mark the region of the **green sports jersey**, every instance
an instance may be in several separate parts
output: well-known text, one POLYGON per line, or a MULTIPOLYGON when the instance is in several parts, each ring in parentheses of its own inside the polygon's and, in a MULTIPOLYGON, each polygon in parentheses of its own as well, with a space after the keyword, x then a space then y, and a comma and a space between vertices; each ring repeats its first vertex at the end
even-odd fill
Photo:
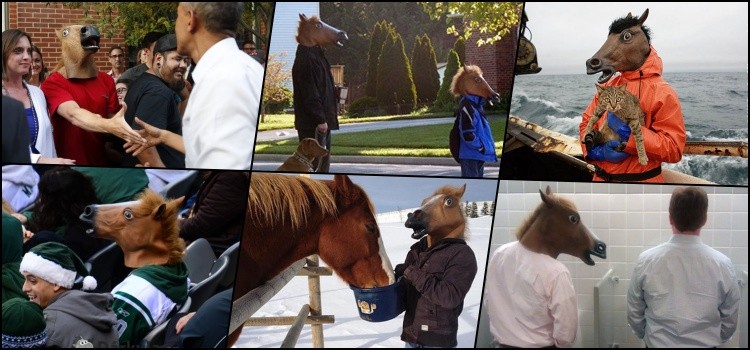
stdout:
POLYGON ((137 345, 152 328, 168 320, 174 310, 187 300, 189 283, 187 269, 184 263, 173 265, 150 265, 135 270, 124 280, 111 291, 114 297, 112 308, 118 319, 116 326, 121 346, 130 346, 137 345))

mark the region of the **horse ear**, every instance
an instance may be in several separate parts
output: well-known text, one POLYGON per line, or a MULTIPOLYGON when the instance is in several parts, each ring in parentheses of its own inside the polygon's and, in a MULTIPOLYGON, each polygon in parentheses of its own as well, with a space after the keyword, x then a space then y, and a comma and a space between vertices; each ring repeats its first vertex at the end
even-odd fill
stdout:
POLYGON ((158 207, 154 209, 151 216, 152 216, 154 220, 160 220, 165 211, 167 207, 165 203, 161 203, 158 207))
POLYGON ((543 202, 549 206, 553 206, 555 204, 550 196, 552 193, 550 186, 547 186, 546 190, 546 194, 545 192, 542 192, 541 188, 539 191, 543 202))
POLYGON ((353 190, 354 186, 355 186, 351 180, 347 175, 335 175, 333 183, 334 186, 333 191, 338 203, 344 207, 348 207, 351 204, 358 199, 353 190))
POLYGON ((632 18, 632 14, 630 11, 625 18, 626 19, 630 19, 632 18))
POLYGON ((465 184, 461 187, 460 192, 459 194, 458 192, 458 197, 461 198, 465 192, 466 188, 466 184, 465 184))
POLYGON ((167 208, 171 210, 172 208, 176 209, 180 208, 183 204, 185 200, 185 196, 182 196, 178 198, 170 201, 167 204, 167 208))
POLYGON ((638 24, 641 25, 645 22, 647 18, 649 13, 649 9, 647 8, 639 18, 638 24))
POLYGON ((304 22, 306 22, 308 20, 305 14, 300 13, 299 16, 300 20, 304 22))

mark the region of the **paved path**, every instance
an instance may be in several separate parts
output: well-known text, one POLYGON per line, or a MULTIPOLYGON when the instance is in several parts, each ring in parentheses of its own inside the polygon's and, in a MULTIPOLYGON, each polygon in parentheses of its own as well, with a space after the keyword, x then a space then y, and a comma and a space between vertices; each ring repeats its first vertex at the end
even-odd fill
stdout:
MULTIPOLYGON (((414 158, 404 159, 404 157, 368 157, 346 156, 333 156, 329 173, 393 175, 402 175, 448 177, 461 177, 460 166, 451 158, 414 158)), ((253 171, 274 171, 283 161, 286 157, 258 155, 253 163, 253 171)), ((499 175, 499 162, 486 164, 484 177, 497 179, 499 175)))
MULTIPOLYGON (((453 122, 453 117, 448 118, 431 118, 407 120, 356 123, 340 125, 340 129, 332 131, 333 134, 342 133, 357 132, 384 129, 426 125, 445 124, 453 122)), ((273 141, 290 138, 297 138, 297 131, 294 129, 279 129, 275 130, 265 131, 258 132, 256 139, 258 142, 273 141)))

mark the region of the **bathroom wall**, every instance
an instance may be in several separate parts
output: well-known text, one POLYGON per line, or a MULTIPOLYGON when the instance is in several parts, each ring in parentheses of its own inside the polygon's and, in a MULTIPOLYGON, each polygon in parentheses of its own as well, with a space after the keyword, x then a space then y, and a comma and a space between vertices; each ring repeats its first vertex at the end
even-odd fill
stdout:
MULTIPOLYGON (((565 263, 570 270, 578 297, 579 315, 580 324, 578 346, 595 347, 593 287, 611 268, 620 281, 615 287, 617 295, 605 299, 604 306, 615 311, 613 341, 621 347, 642 347, 642 342, 634 336, 627 323, 626 314, 626 295, 634 263, 641 252, 668 240, 671 234, 668 218, 669 200, 674 186, 583 183, 561 183, 522 181, 500 181, 491 245, 490 254, 501 245, 515 240, 515 229, 541 201, 539 190, 549 185, 553 192, 561 194, 573 200, 581 215, 582 222, 603 241, 607 243, 607 260, 592 257, 596 262, 595 266, 587 266, 578 259, 567 255, 560 255, 559 260, 565 263)), ((748 269, 748 188, 735 188, 707 186, 703 188, 709 194, 709 217, 701 235, 703 241, 729 257, 735 265, 739 275, 748 269)), ((739 330, 728 345, 738 346, 740 334, 739 330)), ((740 315, 741 322, 747 320, 747 315, 740 315)))

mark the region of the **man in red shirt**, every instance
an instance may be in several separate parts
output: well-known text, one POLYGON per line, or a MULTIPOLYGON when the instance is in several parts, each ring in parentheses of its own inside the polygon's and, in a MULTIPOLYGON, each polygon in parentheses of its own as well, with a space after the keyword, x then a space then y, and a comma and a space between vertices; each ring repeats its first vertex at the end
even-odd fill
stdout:
POLYGON ((104 72, 99 72, 94 63, 93 54, 99 50, 99 31, 92 26, 71 25, 55 32, 62 44, 63 64, 40 86, 46 98, 54 131, 53 135, 58 155, 64 158, 74 159, 78 165, 110 165, 105 147, 106 133, 112 134, 123 139, 140 143, 145 142, 124 120, 125 105, 119 110, 119 104, 113 79, 104 72))

